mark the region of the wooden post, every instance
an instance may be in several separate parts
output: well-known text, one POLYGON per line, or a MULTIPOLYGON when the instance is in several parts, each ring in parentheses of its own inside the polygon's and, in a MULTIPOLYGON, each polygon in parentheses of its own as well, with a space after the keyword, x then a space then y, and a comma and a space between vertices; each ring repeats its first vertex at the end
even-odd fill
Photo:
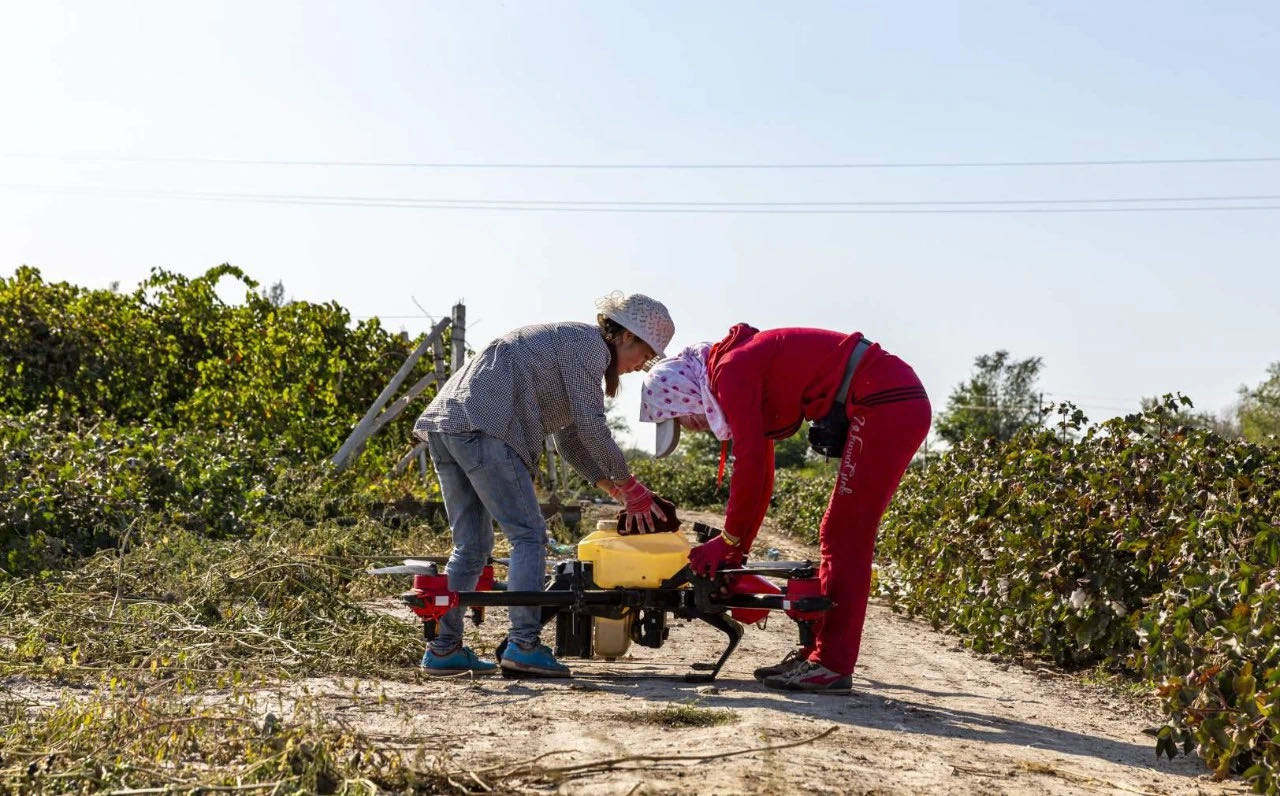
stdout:
POLYGON ((427 449, 427 442, 420 442, 400 459, 393 470, 393 475, 399 475, 405 471, 414 458, 420 454, 424 454, 427 449))
POLYGON ((546 454, 546 468, 548 476, 548 487, 550 492, 554 493, 557 487, 557 473, 555 461, 555 447, 552 437, 548 436, 544 439, 546 454))
POLYGON ((444 347, 441 336, 432 341, 433 361, 434 371, 437 377, 437 386, 442 386, 447 379, 444 347))
POLYGON ((451 374, 459 371, 464 363, 466 353, 465 340, 466 318, 466 309, 464 303, 458 302, 452 309, 452 341, 451 374))
MULTIPOLYGON (((437 380, 436 373, 429 373, 411 387, 408 391, 373 420, 365 437, 366 439, 376 433, 389 422, 393 420, 416 398, 429 386, 437 380)), ((366 440, 362 439, 361 444, 366 440)))

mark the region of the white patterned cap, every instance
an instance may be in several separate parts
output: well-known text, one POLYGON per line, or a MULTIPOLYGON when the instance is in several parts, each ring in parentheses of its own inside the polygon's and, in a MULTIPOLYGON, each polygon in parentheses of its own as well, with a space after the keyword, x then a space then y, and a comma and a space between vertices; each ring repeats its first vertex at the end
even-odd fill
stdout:
POLYGON ((665 349, 674 335, 674 324, 666 307, 661 302, 642 294, 625 295, 620 291, 615 291, 597 300, 596 305, 601 314, 616 322, 648 344, 654 351, 657 358, 666 357, 665 349))

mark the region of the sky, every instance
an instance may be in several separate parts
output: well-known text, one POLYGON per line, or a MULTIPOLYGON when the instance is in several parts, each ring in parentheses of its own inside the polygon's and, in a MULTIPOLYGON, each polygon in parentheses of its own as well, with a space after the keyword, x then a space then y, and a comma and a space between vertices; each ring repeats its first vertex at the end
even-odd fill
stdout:
MULTIPOLYGON (((721 337, 733 322, 860 331, 914 365, 939 409, 979 355, 999 349, 1042 358, 1045 400, 1074 400, 1096 419, 1135 409, 1141 397, 1180 390, 1209 412, 1224 410, 1280 356, 1280 4, 1270 2, 1001 2, 977 3, 472 2, 8 3, 0 17, 0 276, 30 264, 52 280, 130 288, 156 266, 192 275, 227 261, 298 299, 342 302, 353 314, 417 333, 457 300, 467 303, 472 346, 528 322, 594 319, 594 298, 614 290, 645 293, 666 302, 677 324, 673 348, 721 337), (1036 166, 939 164, 1190 159, 1219 162, 1036 166), (1158 199, 1153 202, 1025 204, 1031 200, 1158 199), (704 168, 716 165, 807 166, 800 168, 704 168)), ((628 376, 620 405, 642 440, 652 433, 637 420, 639 376, 628 376)))

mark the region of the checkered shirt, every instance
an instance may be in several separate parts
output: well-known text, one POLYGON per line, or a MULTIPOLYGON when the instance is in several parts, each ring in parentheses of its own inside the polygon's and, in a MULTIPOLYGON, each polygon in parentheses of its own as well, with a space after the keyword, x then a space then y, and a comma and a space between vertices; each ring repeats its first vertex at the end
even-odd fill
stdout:
POLYGON ((533 325, 516 329, 498 338, 451 376, 415 423, 415 434, 424 440, 428 432, 459 433, 481 431, 504 441, 519 455, 531 473, 536 469, 547 434, 553 434, 559 452, 589 483, 627 478, 628 466, 606 423, 602 380, 611 354, 596 326, 573 322, 533 325))

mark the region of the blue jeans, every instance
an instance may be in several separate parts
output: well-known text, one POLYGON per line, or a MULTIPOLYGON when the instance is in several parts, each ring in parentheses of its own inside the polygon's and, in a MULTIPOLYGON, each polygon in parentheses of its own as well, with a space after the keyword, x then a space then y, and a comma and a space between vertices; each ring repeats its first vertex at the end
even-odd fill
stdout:
MULTIPOLYGON (((545 588, 546 528, 528 470, 519 456, 501 440, 478 431, 464 434, 428 433, 428 447, 439 481, 454 545, 446 569, 450 591, 473 590, 494 546, 493 523, 496 519, 511 547, 507 584, 510 591, 540 591, 545 588)), ((510 607, 510 640, 528 646, 538 643, 542 626, 540 607, 510 607)), ((462 641, 463 608, 450 610, 439 623, 438 634, 431 646, 438 653, 448 652, 462 641)))

